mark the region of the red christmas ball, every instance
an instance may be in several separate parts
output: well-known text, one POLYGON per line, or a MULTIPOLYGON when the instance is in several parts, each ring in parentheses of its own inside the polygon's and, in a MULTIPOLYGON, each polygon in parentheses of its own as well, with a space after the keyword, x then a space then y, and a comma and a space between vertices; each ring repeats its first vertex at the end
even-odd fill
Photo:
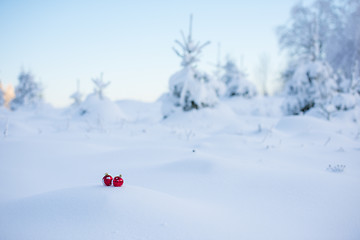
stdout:
POLYGON ((114 188, 115 187, 120 187, 122 186, 124 181, 123 182, 122 175, 118 175, 120 176, 116 176, 113 181, 114 188))
POLYGON ((107 172, 103 178, 103 183, 107 186, 111 186, 113 180, 112 176, 110 176, 107 172))

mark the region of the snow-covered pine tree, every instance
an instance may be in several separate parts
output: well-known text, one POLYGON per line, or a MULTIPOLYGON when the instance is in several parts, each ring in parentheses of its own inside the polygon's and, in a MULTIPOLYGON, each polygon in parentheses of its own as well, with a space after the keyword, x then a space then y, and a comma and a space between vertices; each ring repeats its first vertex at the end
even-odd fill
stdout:
POLYGON ((100 77, 94 78, 92 80, 95 85, 94 92, 99 98, 100 99, 104 99, 104 93, 103 95, 104 89, 111 83, 109 82, 105 82, 103 79, 103 72, 102 74, 101 72, 100 77))
POLYGON ((330 65, 324 58, 323 50, 328 36, 326 30, 328 30, 328 19, 325 14, 327 9, 323 6, 328 6, 326 1, 317 0, 311 9, 299 4, 292 9, 292 23, 290 26, 282 27, 280 33, 280 44, 284 49, 288 49, 297 56, 295 68, 292 75, 286 85, 286 98, 283 107, 286 114, 298 114, 306 112, 315 106, 325 109, 330 102, 335 93, 336 88, 335 75, 330 65))
POLYGON ((111 101, 104 96, 104 89, 111 83, 109 82, 105 82, 103 79, 103 73, 101 73, 99 77, 93 78, 91 79, 95 86, 94 88, 94 92, 88 95, 87 96, 83 102, 81 102, 81 94, 79 91, 79 81, 77 86, 78 90, 71 97, 75 100, 74 104, 79 104, 79 114, 82 115, 87 115, 92 112, 94 113, 99 112, 99 106, 103 105, 104 108, 106 104, 113 105, 111 101))
POLYGON ((82 101, 82 97, 83 95, 80 91, 80 82, 81 81, 77 80, 77 88, 76 92, 75 92, 69 97, 74 101, 72 105, 74 106, 78 106, 80 105, 82 101))
POLYGON ((96 127, 102 128, 104 123, 111 123, 120 122, 127 118, 123 112, 119 108, 119 106, 104 95, 104 89, 111 83, 103 81, 103 74, 101 74, 100 77, 92 79, 92 80, 95 85, 94 92, 87 95, 85 99, 80 103, 79 107, 75 107, 75 116, 80 116, 84 119, 89 122, 96 123, 96 127))
MULTIPOLYGON (((171 76, 169 80, 169 87, 170 93, 164 100, 166 105, 170 104, 180 108, 185 111, 207 107, 211 107, 215 105, 218 100, 218 97, 216 93, 216 86, 214 86, 214 79, 209 75, 198 70, 196 64, 199 60, 202 49, 210 43, 209 41, 204 43, 195 42, 192 37, 192 16, 190 16, 189 34, 186 38, 183 32, 181 32, 183 42, 176 40, 175 42, 180 47, 180 51, 174 47, 173 49, 177 55, 181 58, 181 63, 182 69, 171 76)), ((167 115, 168 110, 165 110, 164 114, 167 115)))
POLYGON ((31 72, 26 72, 22 70, 18 78, 19 83, 18 84, 15 89, 15 98, 11 101, 10 106, 12 110, 15 110, 21 107, 33 107, 40 103, 42 99, 42 94, 43 90, 39 83, 34 80, 34 77, 31 72))
POLYGON ((335 76, 330 66, 326 62, 317 60, 319 61, 312 61, 299 64, 293 76, 286 86, 286 98, 283 105, 283 109, 286 114, 292 115, 296 115, 307 112, 307 111, 316 106, 323 108, 325 108, 330 102, 335 93, 336 85, 335 76))
POLYGON ((237 67, 235 62, 231 59, 227 58, 225 65, 222 67, 224 72, 223 76, 222 74, 221 80, 225 83, 226 87, 226 91, 225 96, 229 97, 238 96, 244 97, 247 98, 251 98, 257 95, 256 87, 250 82, 246 79, 246 74, 237 67))

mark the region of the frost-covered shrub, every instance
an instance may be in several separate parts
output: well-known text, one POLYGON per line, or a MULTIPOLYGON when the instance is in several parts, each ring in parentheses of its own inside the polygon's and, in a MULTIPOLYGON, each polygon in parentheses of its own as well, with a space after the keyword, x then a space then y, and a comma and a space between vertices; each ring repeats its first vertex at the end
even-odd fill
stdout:
POLYGON ((306 63, 300 64, 297 68, 293 76, 286 86, 286 98, 282 108, 286 114, 295 115, 306 112, 316 105, 322 107, 330 103, 331 99, 335 92, 336 84, 333 72, 330 66, 325 61, 312 61, 306 63))
POLYGON ((15 110, 21 107, 29 106, 32 107, 36 106, 42 99, 42 88, 39 83, 34 80, 34 76, 29 72, 22 71, 19 76, 18 78, 19 82, 15 89, 15 97, 10 104, 12 110, 15 110))
POLYGON ((343 172, 346 166, 344 165, 334 165, 336 166, 329 165, 327 169, 327 171, 335 173, 339 173, 343 172))
POLYGON ((234 61, 228 59, 223 67, 224 73, 221 78, 221 79, 225 84, 226 85, 226 89, 225 96, 230 97, 235 96, 239 96, 247 98, 251 98, 257 95, 256 87, 250 82, 246 79, 246 74, 239 70, 234 61))
POLYGON ((174 48, 175 53, 182 59, 181 63, 182 69, 171 76, 169 80, 169 91, 168 95, 163 97, 162 99, 167 110, 164 112, 165 116, 170 112, 171 106, 180 108, 184 111, 188 111, 193 109, 197 109, 214 106, 218 100, 217 94, 219 91, 219 87, 216 83, 217 80, 212 78, 211 76, 198 70, 196 64, 199 60, 200 55, 202 50, 209 42, 202 44, 199 42, 195 42, 192 38, 192 18, 190 18, 190 29, 187 39, 182 32, 183 42, 176 40, 175 42, 180 46, 181 52, 174 48))

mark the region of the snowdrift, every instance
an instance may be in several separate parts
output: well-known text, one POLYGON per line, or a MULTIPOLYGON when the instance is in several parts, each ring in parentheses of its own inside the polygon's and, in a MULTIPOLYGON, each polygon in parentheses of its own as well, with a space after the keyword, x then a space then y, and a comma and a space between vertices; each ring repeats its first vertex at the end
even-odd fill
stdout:
POLYGON ((79 117, 87 120, 93 122, 99 122, 114 123, 129 119, 127 117, 121 110, 116 103, 105 97, 102 99, 99 98, 97 94, 89 94, 79 107, 75 107, 75 117, 77 118, 79 117))
MULTIPOLYGON (((247 99, 234 98, 211 108, 187 112, 177 112, 165 119, 161 118, 161 106, 159 102, 151 104, 120 100, 113 109, 122 109, 114 116, 127 117, 136 120, 126 122, 121 126, 111 123, 106 125, 107 131, 92 131, 79 127, 84 125, 84 115, 70 118, 60 110, 32 113, 23 111, 11 112, 6 110, 0 112, 0 130, 7 128, 7 135, 0 138, 0 240, 35 239, 39 240, 56 239, 171 239, 277 239, 282 240, 295 239, 357 239, 360 234, 360 199, 359 128, 350 111, 337 115, 330 121, 309 116, 297 116, 283 117, 279 115, 281 100, 274 98, 258 99, 250 104, 247 99), (122 174, 125 182, 122 188, 102 187, 101 180, 105 172, 115 175, 122 174), (336 169, 337 164, 346 167, 336 169)), ((94 109, 100 111, 103 104, 95 100, 94 109)), ((114 120, 113 115, 109 113, 107 120, 114 120)))

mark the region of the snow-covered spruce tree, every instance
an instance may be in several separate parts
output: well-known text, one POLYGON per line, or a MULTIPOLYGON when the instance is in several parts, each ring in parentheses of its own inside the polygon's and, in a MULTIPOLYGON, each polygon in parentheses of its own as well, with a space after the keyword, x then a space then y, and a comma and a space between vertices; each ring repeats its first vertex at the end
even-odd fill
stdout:
POLYGON ((42 94, 43 90, 39 83, 34 80, 34 77, 31 72, 26 72, 22 70, 18 78, 19 83, 18 84, 15 89, 15 98, 11 101, 10 106, 12 110, 15 110, 21 107, 33 107, 40 103, 42 99, 42 94))
POLYGON ((77 88, 76 92, 75 92, 69 97, 74 101, 72 105, 74 106, 78 106, 80 105, 82 101, 82 97, 83 95, 80 91, 80 83, 78 79, 77 84, 77 88))
POLYGON ((286 72, 290 74, 283 74, 285 80, 290 82, 297 69, 301 65, 319 61, 326 65, 331 66, 335 74, 330 79, 336 79, 336 93, 333 93, 331 103, 336 110, 349 110, 354 108, 359 104, 358 97, 359 99, 358 83, 357 71, 360 58, 360 30, 359 26, 360 16, 360 0, 346 0, 342 1, 330 0, 316 0, 313 4, 308 7, 301 4, 297 5, 293 8, 289 24, 283 26, 278 29, 280 46, 290 52, 292 57, 290 60, 291 64, 286 72))
POLYGON ((295 115, 306 112, 317 105, 321 109, 327 109, 327 105, 330 104, 331 100, 334 95, 336 88, 335 75, 330 65, 324 58, 323 48, 328 37, 326 32, 328 29, 327 18, 323 16, 329 13, 325 12, 324 4, 331 1, 317 0, 311 9, 300 4, 296 5, 292 11, 292 21, 290 26, 284 26, 280 28, 279 35, 280 44, 283 49, 287 49, 290 53, 295 55, 296 59, 291 61, 296 62, 292 77, 290 76, 285 88, 286 98, 283 107, 286 114, 295 115))
POLYGON ((104 105, 105 102, 112 102, 104 96, 104 89, 108 86, 109 86, 110 82, 105 82, 103 79, 103 73, 101 73, 99 77, 93 78, 91 79, 95 86, 94 87, 94 92, 88 95, 83 102, 81 102, 79 90, 77 90, 77 92, 73 94, 75 98, 75 103, 77 100, 80 104, 79 105, 79 114, 82 115, 87 115, 91 113, 97 113, 99 109, 99 106, 104 105))
POLYGON ((178 40, 174 41, 180 46, 180 51, 173 47, 174 52, 181 58, 181 63, 182 69, 171 76, 169 80, 169 87, 170 93, 163 99, 166 106, 164 112, 165 116, 167 116, 169 112, 169 108, 178 107, 185 111, 207 107, 211 107, 215 105, 218 100, 218 97, 216 93, 216 89, 215 80, 209 75, 198 70, 196 63, 199 62, 199 57, 203 48, 211 42, 207 42, 203 44, 194 41, 192 37, 192 16, 190 16, 190 21, 189 34, 186 38, 183 32, 181 32, 183 43, 178 40))
POLYGON ((225 64, 223 67, 224 74, 222 75, 221 80, 225 83, 226 87, 226 91, 225 96, 229 97, 238 96, 239 96, 247 98, 251 98, 257 95, 256 87, 250 82, 246 79, 246 76, 244 72, 243 72, 237 67, 235 62, 229 58, 228 57, 225 64))
POLYGON ((104 89, 111 83, 103 81, 103 74, 101 74, 100 77, 92 79, 95 86, 94 92, 88 95, 85 100, 80 103, 79 107, 75 108, 76 112, 75 117, 81 117, 81 119, 85 119, 90 125, 96 124, 92 126, 96 128, 102 127, 104 123, 114 123, 122 121, 126 118, 123 112, 121 111, 116 103, 112 101, 104 95, 104 89))
POLYGON ((283 105, 283 109, 286 114, 295 115, 306 112, 316 106, 325 109, 330 102, 335 93, 336 85, 335 76, 329 64, 323 61, 309 61, 311 62, 300 63, 291 79, 286 86, 286 98, 283 105))

